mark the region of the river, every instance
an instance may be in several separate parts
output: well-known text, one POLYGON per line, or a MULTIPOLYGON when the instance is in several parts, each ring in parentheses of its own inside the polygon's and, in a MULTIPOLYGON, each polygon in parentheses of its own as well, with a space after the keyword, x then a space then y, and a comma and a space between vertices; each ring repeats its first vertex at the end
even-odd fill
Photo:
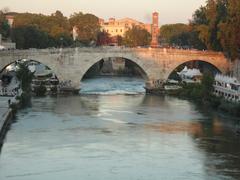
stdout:
POLYGON ((168 96, 162 96, 144 95, 143 80, 135 78, 113 78, 103 77, 84 81, 81 95, 37 98, 33 98, 31 107, 21 110, 17 114, 16 122, 12 124, 11 128, 8 132, 0 156, 0 180, 75 180, 79 179, 86 180, 148 180, 171 179, 198 180, 207 179, 211 180, 240 179, 240 137, 236 135, 235 130, 238 125, 235 120, 220 116, 198 107, 190 101, 168 96))

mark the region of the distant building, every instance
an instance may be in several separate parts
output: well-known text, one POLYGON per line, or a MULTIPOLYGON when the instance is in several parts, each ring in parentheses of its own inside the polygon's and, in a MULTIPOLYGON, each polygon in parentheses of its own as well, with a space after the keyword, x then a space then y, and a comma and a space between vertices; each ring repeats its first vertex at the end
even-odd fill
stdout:
MULTIPOLYGON (((152 16, 152 24, 148 24, 129 18, 125 18, 117 20, 114 18, 109 18, 108 22, 101 18, 99 18, 99 24, 101 28, 101 31, 107 32, 109 34, 113 41, 116 41, 116 37, 119 36, 124 37, 125 33, 134 26, 137 26, 142 28, 146 30, 152 35, 152 39, 151 46, 152 47, 154 48, 159 46, 158 40, 159 32, 159 14, 156 12, 154 12, 152 16)), ((76 40, 78 35, 76 27, 73 27, 73 39, 76 40)))
POLYGON ((190 69, 189 69, 186 65, 182 71, 177 73, 180 77, 182 81, 182 82, 189 83, 200 83, 203 75, 200 71, 199 69, 194 69, 196 68, 190 69))
POLYGON ((158 40, 159 32, 159 16, 158 18, 159 14, 156 12, 155 11, 152 15, 152 27, 151 32, 152 36, 151 47, 155 48, 159 46, 158 40))
POLYGON ((101 30, 106 32, 110 34, 111 37, 116 36, 121 36, 123 37, 126 32, 134 26, 138 26, 142 28, 147 30, 150 34, 151 32, 151 24, 145 24, 136 20, 130 18, 126 18, 118 20, 117 20, 114 18, 110 18, 108 22, 106 22, 102 19, 99 19, 100 27, 101 25, 101 30))

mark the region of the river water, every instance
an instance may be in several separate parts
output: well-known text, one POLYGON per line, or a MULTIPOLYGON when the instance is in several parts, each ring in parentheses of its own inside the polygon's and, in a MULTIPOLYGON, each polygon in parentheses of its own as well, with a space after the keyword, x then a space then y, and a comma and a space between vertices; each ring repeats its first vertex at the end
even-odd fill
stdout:
POLYGON ((235 131, 238 125, 236 121, 225 117, 221 117, 198 107, 190 101, 167 96, 144 95, 144 84, 142 80, 134 78, 108 78, 104 77, 85 81, 83 85, 82 94, 78 96, 67 96, 36 98, 32 98, 32 107, 19 111, 16 120, 7 134, 0 157, 0 180, 85 180, 138 180, 183 179, 196 180, 207 179, 211 180, 226 179, 240 179, 240 137, 236 135, 235 131))

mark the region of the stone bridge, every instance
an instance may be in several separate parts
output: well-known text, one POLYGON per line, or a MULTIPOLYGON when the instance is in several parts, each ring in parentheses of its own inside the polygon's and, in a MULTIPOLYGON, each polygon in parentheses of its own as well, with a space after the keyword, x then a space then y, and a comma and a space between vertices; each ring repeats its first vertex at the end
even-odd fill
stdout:
POLYGON ((154 87, 166 81, 175 68, 184 63, 192 61, 203 61, 212 65, 223 73, 227 73, 230 69, 230 64, 229 62, 222 53, 206 51, 170 49, 164 49, 138 48, 105 47, 98 48, 80 48, 58 49, 45 49, 41 50, 37 49, 4 51, 0 52, 0 68, 1 70, 11 63, 21 59, 29 59, 37 61, 49 67, 56 75, 60 81, 64 81, 71 80, 74 87, 79 89, 81 80, 86 72, 96 63, 103 59, 108 58, 120 57, 132 61, 140 67, 146 75, 145 79, 149 87, 154 87))

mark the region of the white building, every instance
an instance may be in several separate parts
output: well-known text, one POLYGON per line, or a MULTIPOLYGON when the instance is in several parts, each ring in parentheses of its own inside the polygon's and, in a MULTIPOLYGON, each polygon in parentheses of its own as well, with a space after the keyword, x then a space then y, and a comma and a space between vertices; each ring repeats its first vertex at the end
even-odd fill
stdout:
POLYGON ((218 74, 218 75, 215 76, 214 91, 214 93, 216 96, 223 97, 227 100, 235 102, 240 102, 240 83, 235 77, 231 77, 218 74))
POLYGON ((181 72, 177 72, 177 73, 180 77, 182 80, 182 82, 189 83, 200 83, 202 78, 202 74, 199 69, 194 69, 196 68, 190 69, 186 66, 185 66, 183 70, 181 72))

